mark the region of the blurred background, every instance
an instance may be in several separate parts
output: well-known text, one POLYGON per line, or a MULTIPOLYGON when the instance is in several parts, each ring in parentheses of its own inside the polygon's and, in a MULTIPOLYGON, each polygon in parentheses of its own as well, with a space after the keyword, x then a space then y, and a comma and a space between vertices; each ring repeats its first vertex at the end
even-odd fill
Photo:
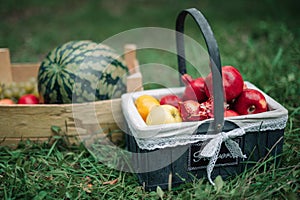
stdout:
MULTIPOLYGON (((32 0, 0 0, 0 48, 9 48, 12 62, 40 62, 48 52, 57 46, 71 40, 77 40, 86 39, 100 42, 120 32, 135 28, 146 27, 158 27, 174 29, 177 14, 183 9, 193 7, 201 10, 208 20, 212 28, 219 46, 223 65, 232 64, 241 71, 246 80, 250 80, 266 91, 277 96, 281 99, 280 90, 285 90, 284 98, 296 102, 295 94, 299 94, 297 88, 299 84, 299 57, 300 53, 299 42, 300 31, 299 27, 300 17, 300 1, 294 0, 251 0, 231 0, 227 1, 209 0, 188 0, 184 1, 162 0, 81 0, 75 1, 67 0, 63 1, 59 0, 46 1, 32 0), (285 89, 289 81, 289 92, 285 89)), ((140 64, 161 61, 170 66, 176 67, 176 59, 158 53, 147 51, 137 52, 140 64)), ((197 40, 203 38, 192 20, 187 20, 186 33, 197 40)))
MULTIPOLYGON (((84 0, 73 1, 69 0, 54 0, 50 1, 28 0, 0 0, 0 48, 7 47, 11 50, 12 61, 16 62, 37 61, 42 59, 45 54, 54 47, 70 40, 88 39, 100 42, 111 36, 123 31, 135 28, 151 26, 174 29, 176 16, 180 10, 191 7, 195 7, 203 12, 203 13, 209 21, 215 34, 221 50, 226 49, 226 46, 239 45, 234 41, 236 37, 244 40, 257 39, 263 40, 268 37, 268 33, 274 31, 276 32, 280 30, 282 40, 289 37, 290 31, 295 34, 293 39, 297 39, 299 35, 300 9, 300 5, 299 1, 293 0, 255 0, 251 1, 243 0, 231 0, 227 1, 209 0, 188 0, 184 1, 162 0, 84 0)), ((242 50, 243 46, 234 48, 242 50)), ((281 41, 273 41, 279 45, 281 41)), ((196 29, 195 34, 199 34, 196 29)), ((186 26, 192 29, 192 26, 186 26)))

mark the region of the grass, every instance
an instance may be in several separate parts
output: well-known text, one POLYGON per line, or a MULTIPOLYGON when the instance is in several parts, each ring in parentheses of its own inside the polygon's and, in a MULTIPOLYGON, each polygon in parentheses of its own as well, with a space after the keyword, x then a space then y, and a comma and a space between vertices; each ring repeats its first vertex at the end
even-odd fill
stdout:
MULTIPOLYGON (((158 199, 158 192, 146 192, 138 185, 136 177, 131 174, 110 169, 105 165, 100 163, 82 146, 69 148, 65 146, 63 140, 59 139, 51 145, 47 144, 34 144, 29 142, 25 142, 16 149, 12 150, 5 147, 1 147, 1 161, 0 165, 1 185, 1 191, 0 195, 5 199, 158 199)), ((300 166, 296 157, 293 161, 287 161, 287 152, 285 150, 283 163, 277 168, 274 167, 273 158, 267 158, 267 160, 260 162, 254 167, 236 177, 224 182, 223 186, 219 192, 204 179, 196 180, 192 183, 188 183, 164 192, 164 199, 216 199, 220 198, 231 199, 296 199, 299 191, 299 187, 298 183, 300 166), (265 166, 272 164, 269 168, 265 166)))
MULTIPOLYGON (((73 39, 89 39, 100 42, 113 35, 129 29, 148 26, 163 27, 173 29, 176 15, 181 9, 189 7, 196 7, 202 11, 210 22, 219 46, 223 66, 229 64, 237 67, 246 79, 252 82, 288 109, 289 113, 289 119, 285 130, 283 151, 281 163, 275 168, 274 158, 268 157, 240 175, 224 181, 224 185, 218 190, 208 183, 206 179, 202 179, 176 187, 169 191, 160 191, 148 192, 144 191, 133 174, 122 172, 108 168, 100 162, 83 146, 67 147, 62 138, 57 138, 54 143, 35 144, 25 141, 15 149, 0 146, 0 198, 5 199, 157 199, 161 196, 165 199, 299 199, 300 193, 299 177, 300 173, 300 107, 299 103, 300 91, 300 64, 299 49, 300 45, 299 12, 299 2, 291 0, 283 1, 276 0, 250 1, 238 0, 220 2, 215 0, 211 1, 160 1, 120 1, 80 1, 72 2, 68 0, 62 2, 57 0, 44 2, 35 0, 23 1, 12 1, 0 0, 0 47, 10 47, 12 62, 34 62, 42 60, 48 51, 60 44, 73 39)), ((172 56, 153 51, 143 51, 137 53, 140 63, 162 62, 167 65, 177 67, 176 59, 172 56)), ((187 22, 186 33, 196 39, 201 40, 201 36, 191 20, 187 22)), ((147 74, 143 74, 146 80, 152 78, 147 74)))

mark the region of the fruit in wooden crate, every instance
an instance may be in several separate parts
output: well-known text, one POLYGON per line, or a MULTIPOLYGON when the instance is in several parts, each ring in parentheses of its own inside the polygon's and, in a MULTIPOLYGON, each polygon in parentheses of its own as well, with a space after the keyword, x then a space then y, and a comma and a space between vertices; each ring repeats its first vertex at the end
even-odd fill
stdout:
POLYGON ((4 98, 5 99, 1 99, 0 102, 1 105, 11 104, 15 104, 15 102, 14 101, 10 99, 4 98))
POLYGON ((181 99, 179 96, 172 94, 168 95, 166 95, 162 97, 161 97, 160 101, 160 105, 165 105, 165 104, 174 106, 174 107, 178 108, 178 102, 182 100, 181 99))
POLYGON ((204 78, 201 77, 194 79, 189 75, 187 74, 185 74, 180 77, 185 85, 185 90, 182 97, 183 100, 196 100, 200 103, 206 101, 208 98, 205 91, 205 82, 204 78))
POLYGON ((38 96, 37 98, 35 95, 31 94, 26 94, 22 96, 21 96, 18 101, 18 104, 38 104, 39 102, 38 96))
POLYGON ((149 113, 153 106, 158 105, 160 105, 159 101, 155 97, 148 95, 140 95, 135 101, 135 105, 139 113, 145 122, 149 113))
MULTIPOLYGON (((235 67, 231 66, 226 66, 222 67, 222 77, 224 92, 224 97, 227 102, 229 102, 233 100, 240 95, 243 90, 244 84, 244 82, 241 74, 240 73, 235 67)), ((205 79, 205 90, 206 94, 208 97, 212 97, 213 82, 212 81, 212 73, 210 73, 205 79)))
POLYGON ((146 119, 146 124, 149 125, 153 125, 166 124, 173 123, 182 122, 182 119, 179 110, 175 107, 170 105, 164 104, 166 105, 157 105, 153 106, 148 115, 146 119))
POLYGON ((6 83, 0 84, 0 99, 5 99, 3 98, 14 100, 12 101, 17 102, 21 96, 22 96, 26 94, 35 94, 37 97, 37 83, 35 78, 31 78, 27 81, 23 82, 16 82, 6 83))
POLYGON ((240 95, 238 97, 233 104, 233 109, 239 113, 241 115, 254 114, 264 112, 266 112, 268 109, 267 103, 265 98, 263 94, 259 91, 255 89, 254 89, 246 88, 248 89, 244 89, 240 95))
POLYGON ((50 52, 49 52, 41 64, 38 74, 38 89, 42 103, 76 103, 96 101, 120 97, 126 90, 126 75, 128 69, 123 60, 113 49, 105 45, 95 43, 91 41, 71 41, 59 46, 50 52))

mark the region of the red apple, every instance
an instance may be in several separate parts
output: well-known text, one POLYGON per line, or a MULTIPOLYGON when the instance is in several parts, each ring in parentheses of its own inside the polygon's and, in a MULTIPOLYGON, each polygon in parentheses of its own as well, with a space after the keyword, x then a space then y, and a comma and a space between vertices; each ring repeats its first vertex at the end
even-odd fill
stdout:
POLYGON ((26 94, 22 96, 21 96, 18 101, 18 104, 38 104, 39 102, 39 100, 35 95, 31 94, 26 94))
POLYGON ((189 100, 195 100, 199 102, 200 103, 206 101, 208 98, 205 92, 205 82, 204 78, 201 77, 194 79, 189 75, 187 74, 185 74, 181 76, 181 78, 186 87, 182 98, 184 101, 189 100))
POLYGON ((225 110, 224 115, 224 117, 238 116, 240 115, 235 111, 233 110, 225 110))
POLYGON ((239 113, 241 115, 254 114, 263 112, 267 111, 267 103, 265 98, 263 94, 259 91, 255 89, 251 89, 247 88, 248 89, 244 89, 240 95, 235 101, 233 105, 233 109, 239 113))
MULTIPOLYGON (((243 90, 244 84, 244 82, 242 76, 238 70, 235 67, 231 66, 226 66, 222 67, 222 77, 224 92, 224 97, 228 103, 240 95, 243 90)), ((212 97, 212 91, 213 86, 212 79, 212 75, 211 73, 206 77, 205 82, 205 90, 206 94, 208 97, 212 97)))
POLYGON ((163 96, 160 100, 160 105, 165 105, 165 104, 174 106, 174 107, 178 108, 178 102, 181 101, 181 98, 176 95, 170 94, 172 95, 167 95, 163 96))

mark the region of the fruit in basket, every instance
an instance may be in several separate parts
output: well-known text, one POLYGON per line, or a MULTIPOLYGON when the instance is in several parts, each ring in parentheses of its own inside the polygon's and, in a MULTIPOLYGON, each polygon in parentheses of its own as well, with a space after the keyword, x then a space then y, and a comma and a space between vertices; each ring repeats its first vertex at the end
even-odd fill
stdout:
POLYGON ((205 91, 205 82, 204 78, 201 77, 194 79, 189 75, 187 74, 185 74, 180 77, 185 85, 185 90, 182 99, 185 100, 196 100, 201 103, 202 102, 206 101, 208 98, 205 91))
POLYGON ((146 119, 146 124, 149 125, 153 125, 166 124, 173 123, 182 122, 182 118, 181 117, 179 111, 176 107, 170 105, 164 104, 166 105, 157 105, 153 106, 146 119))
POLYGON ((229 109, 230 110, 225 110, 224 113, 224 117, 230 117, 235 116, 239 116, 239 115, 236 111, 229 109))
POLYGON ((200 105, 197 101, 193 100, 185 100, 187 101, 179 102, 179 111, 181 115, 183 121, 195 121, 199 120, 198 114, 200 110, 200 105))
POLYGON ((182 100, 181 99, 179 96, 172 94, 168 95, 166 95, 162 97, 161 97, 160 101, 160 105, 165 105, 165 104, 174 106, 174 107, 178 108, 178 102, 182 100))
POLYGON ((18 101, 18 104, 38 104, 39 102, 38 96, 37 98, 35 95, 31 94, 26 94, 22 96, 21 96, 18 101))
POLYGON ((126 75, 128 69, 123 60, 113 49, 105 45, 95 43, 91 41, 71 41, 57 47, 48 53, 46 57, 42 62, 38 72, 38 89, 41 100, 45 103, 77 103, 95 101, 121 97, 119 96, 126 91, 126 75))
POLYGON ((201 104, 194 100, 185 100, 187 101, 179 102, 179 110, 182 120, 186 122, 187 121, 197 121, 204 120, 210 118, 211 114, 211 109, 212 108, 208 107, 207 103, 201 103, 201 104))
POLYGON ((153 106, 160 105, 159 101, 155 97, 148 95, 140 95, 135 101, 135 105, 139 113, 145 122, 149 113, 153 106))
MULTIPOLYGON (((210 98, 206 101, 201 103, 200 106, 202 109, 203 110, 205 111, 206 115, 207 118, 211 118, 214 117, 213 102, 214 101, 210 98)), ((225 104, 224 105, 225 107, 225 104)))
MULTIPOLYGON (((240 95, 243 90, 244 84, 244 82, 242 76, 238 70, 235 67, 231 66, 225 66, 223 67, 222 68, 222 77, 224 93, 224 97, 227 102, 230 102, 240 95)), ((212 90, 213 86, 212 79, 212 73, 210 73, 205 79, 205 90, 206 94, 208 97, 212 97, 212 90)))
POLYGON ((263 94, 259 91, 255 89, 246 88, 248 89, 244 89, 237 99, 235 101, 233 105, 233 109, 239 113, 241 115, 254 114, 264 112, 266 112, 268 108, 267 107, 267 103, 265 98, 263 94))
POLYGON ((12 99, 4 98, 5 99, 1 99, 0 102, 1 105, 10 104, 15 104, 15 103, 12 99))

